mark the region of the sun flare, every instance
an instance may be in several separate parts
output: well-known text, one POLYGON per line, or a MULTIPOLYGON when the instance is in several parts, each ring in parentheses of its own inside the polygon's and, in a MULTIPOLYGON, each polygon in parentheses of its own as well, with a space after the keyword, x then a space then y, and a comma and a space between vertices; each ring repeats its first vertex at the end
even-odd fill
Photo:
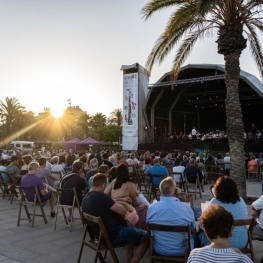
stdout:
POLYGON ((64 111, 62 108, 57 107, 52 109, 51 108, 51 113, 53 117, 58 118, 59 118, 63 115, 64 111))

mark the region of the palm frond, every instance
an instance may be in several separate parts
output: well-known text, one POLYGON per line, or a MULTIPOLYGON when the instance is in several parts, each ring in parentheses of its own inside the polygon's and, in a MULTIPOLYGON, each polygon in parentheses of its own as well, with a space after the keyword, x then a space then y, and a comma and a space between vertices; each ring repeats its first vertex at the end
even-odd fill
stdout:
POLYGON ((248 24, 246 25, 249 30, 248 38, 250 49, 250 51, 255 62, 262 77, 263 77, 263 55, 261 45, 258 39, 255 29, 252 25, 248 24))
POLYGON ((185 3, 185 1, 183 0, 150 0, 141 10, 142 17, 146 20, 151 17, 152 14, 163 9, 165 9, 179 5, 185 3))

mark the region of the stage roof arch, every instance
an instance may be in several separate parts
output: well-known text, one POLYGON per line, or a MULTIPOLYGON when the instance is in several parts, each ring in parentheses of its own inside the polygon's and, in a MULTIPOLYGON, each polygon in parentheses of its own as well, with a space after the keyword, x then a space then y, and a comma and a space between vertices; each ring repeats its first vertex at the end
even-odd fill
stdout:
MULTIPOLYGON (((172 90, 170 77, 171 72, 164 74, 156 83, 149 85, 149 91, 146 99, 145 110, 148 120, 150 124, 148 136, 152 137, 161 136, 166 136, 171 133, 178 132, 189 133, 193 126, 197 127, 201 133, 217 129, 222 130, 226 130, 225 123, 226 122, 225 107, 226 89, 224 76, 225 72, 225 66, 220 64, 190 64, 182 67, 177 79, 172 90)), ((255 123, 258 128, 263 128, 263 122, 257 113, 263 110, 263 83, 253 75, 242 70, 240 72, 239 93, 243 116, 245 130, 249 129, 250 123, 255 123)))

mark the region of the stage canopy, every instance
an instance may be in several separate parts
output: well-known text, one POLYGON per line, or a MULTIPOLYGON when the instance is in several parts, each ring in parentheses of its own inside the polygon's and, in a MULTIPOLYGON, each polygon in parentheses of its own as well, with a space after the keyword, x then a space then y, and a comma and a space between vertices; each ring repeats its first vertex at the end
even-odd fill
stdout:
MULTIPOLYGON (((148 136, 148 140, 155 140, 159 137, 166 137, 175 132, 189 134, 194 126, 200 132, 208 132, 214 130, 219 130, 226 131, 226 116, 225 109, 226 89, 224 76, 225 70, 224 65, 214 64, 190 64, 182 68, 172 90, 171 83, 171 71, 165 74, 154 84, 149 85, 149 92, 144 108, 150 127, 145 128, 145 136, 148 136)), ((263 110, 263 84, 254 76, 242 70, 240 71, 239 93, 243 116, 245 131, 248 131, 253 122, 259 129, 263 129, 263 119, 259 115, 263 110)))
POLYGON ((77 138, 73 138, 72 140, 65 142, 63 142, 62 148, 64 149, 62 150, 66 150, 73 149, 71 150, 76 151, 76 144, 82 141, 80 139, 76 137, 77 138))

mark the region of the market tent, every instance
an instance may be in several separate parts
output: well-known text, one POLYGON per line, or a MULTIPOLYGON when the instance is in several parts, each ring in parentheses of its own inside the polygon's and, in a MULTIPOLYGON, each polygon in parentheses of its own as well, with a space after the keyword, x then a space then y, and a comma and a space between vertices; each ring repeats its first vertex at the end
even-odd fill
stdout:
POLYGON ((76 137, 71 140, 66 142, 63 142, 62 148, 63 150, 67 150, 72 149, 75 153, 76 149, 76 144, 82 141, 78 138, 76 137))
POLYGON ((76 144, 76 149, 79 150, 87 150, 91 147, 88 146, 93 145, 99 145, 103 144, 103 143, 94 139, 90 137, 89 137, 84 140, 76 144))

